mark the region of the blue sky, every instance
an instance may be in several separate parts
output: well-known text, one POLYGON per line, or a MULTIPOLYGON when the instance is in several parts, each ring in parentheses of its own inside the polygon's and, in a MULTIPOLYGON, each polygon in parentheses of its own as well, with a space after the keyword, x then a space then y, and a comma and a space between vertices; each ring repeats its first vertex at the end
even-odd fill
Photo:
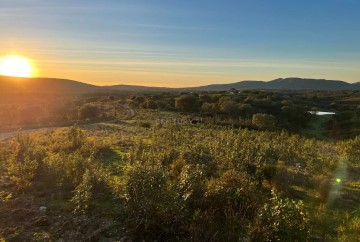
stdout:
POLYGON ((0 56, 16 53, 26 56, 33 60, 40 76, 67 78, 97 84, 131 84, 165 86, 193 86, 214 83, 224 83, 245 80, 269 80, 281 77, 300 77, 338 79, 350 82, 360 81, 360 0, 279 0, 195 1, 133 0, 129 1, 59 0, 0 0, 0 56))

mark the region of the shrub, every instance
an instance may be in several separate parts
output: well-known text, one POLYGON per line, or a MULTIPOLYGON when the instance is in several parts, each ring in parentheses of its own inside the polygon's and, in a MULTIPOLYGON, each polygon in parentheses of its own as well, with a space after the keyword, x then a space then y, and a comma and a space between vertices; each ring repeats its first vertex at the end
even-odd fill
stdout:
POLYGON ((68 130, 67 135, 68 139, 70 142, 70 147, 68 147, 72 150, 75 150, 81 147, 82 145, 85 141, 85 137, 83 131, 75 125, 68 130))
POLYGON ((16 185, 17 189, 23 191, 25 190, 32 185, 32 182, 37 170, 38 164, 35 160, 30 160, 32 159, 26 158, 19 162, 14 159, 10 158, 8 162, 6 173, 9 177, 12 182, 16 185))
POLYGON ((212 103, 204 102, 206 103, 203 103, 201 108, 202 112, 207 113, 215 113, 217 110, 216 104, 212 103))
POLYGON ((343 222, 338 228, 338 241, 342 242, 355 241, 359 241, 360 235, 360 218, 358 217, 353 217, 347 216, 343 221, 343 222))
POLYGON ((205 191, 205 186, 206 170, 206 166, 198 164, 196 165, 185 165, 182 170, 180 174, 178 183, 179 191, 181 196, 193 209, 203 203, 203 195, 205 191))
POLYGON ((39 165, 41 162, 45 154, 44 150, 36 146, 35 145, 30 137, 26 135, 20 135, 11 143, 11 152, 7 158, 5 162, 5 171, 7 176, 9 176, 10 180, 15 183, 18 190, 25 190, 32 185, 32 182, 38 170, 39 165))
POLYGON ((252 118, 252 124, 258 128, 261 129, 266 129, 271 130, 275 129, 276 125, 276 118, 272 115, 261 113, 256 113, 258 114, 254 114, 252 118))
POLYGON ((240 241, 246 237, 247 229, 256 210, 261 196, 255 196, 251 191, 256 188, 245 173, 240 172, 233 170, 227 170, 218 178, 213 178, 208 181, 206 185, 202 204, 200 204, 194 212, 191 220, 188 226, 191 237, 194 241, 240 241))
POLYGON ((199 108, 199 98, 196 96, 192 94, 182 94, 181 96, 177 98, 175 104, 175 108, 180 109, 186 111, 197 111, 199 108))
POLYGON ((239 112, 239 107, 237 103, 229 98, 230 97, 221 97, 219 101, 218 100, 220 111, 229 115, 236 116, 239 112))
POLYGON ((358 166, 360 163, 360 136, 358 136, 353 139, 342 143, 341 145, 343 149, 346 156, 347 161, 349 161, 351 165, 358 166))
POLYGON ((146 100, 145 104, 144 106, 149 109, 157 109, 158 107, 157 102, 153 100, 146 100))
POLYGON ((159 165, 144 164, 142 165, 137 165, 127 168, 124 177, 124 181, 125 189, 124 193, 126 201, 125 210, 127 217, 127 226, 129 231, 136 240, 161 240, 177 233, 179 233, 178 229, 178 225, 181 221, 180 217, 182 213, 180 212, 181 207, 179 202, 176 198, 176 194, 168 183, 167 184, 168 177, 159 165))
POLYGON ((83 213, 87 211, 89 209, 92 196, 93 182, 93 178, 91 175, 89 170, 87 169, 84 174, 83 174, 81 183, 76 187, 74 191, 74 195, 71 200, 74 206, 74 212, 79 213, 83 213))
POLYGON ((99 115, 100 111, 98 107, 92 104, 86 104, 80 108, 79 111, 79 117, 81 120, 85 120, 87 119, 91 120, 96 119, 99 115))
POLYGON ((291 200, 287 198, 284 199, 279 197, 273 189, 272 196, 269 202, 264 204, 257 217, 254 224, 251 229, 250 236, 252 241, 308 241, 310 233, 308 221, 308 216, 305 211, 303 202, 291 200))

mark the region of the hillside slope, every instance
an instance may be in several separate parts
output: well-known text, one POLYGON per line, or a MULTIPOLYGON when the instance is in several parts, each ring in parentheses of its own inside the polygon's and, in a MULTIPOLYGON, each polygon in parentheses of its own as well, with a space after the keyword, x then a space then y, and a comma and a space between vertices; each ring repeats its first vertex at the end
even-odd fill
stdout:
POLYGON ((352 84, 342 81, 332 80, 318 79, 314 79, 292 78, 279 78, 266 83, 266 87, 269 89, 276 89, 299 90, 303 89, 314 90, 348 90, 352 89, 352 84))
POLYGON ((262 81, 243 81, 234 83, 226 84, 218 84, 202 86, 200 87, 188 88, 188 90, 197 91, 220 91, 229 90, 233 88, 240 90, 254 89, 291 90, 360 90, 360 85, 357 83, 352 84, 342 81, 319 79, 288 78, 280 78, 268 82, 262 81))
POLYGON ((121 85, 105 86, 104 86, 100 88, 104 91, 120 91, 139 92, 164 92, 178 90, 175 88, 161 87, 143 86, 131 85, 127 85, 119 84, 121 85))
POLYGON ((282 90, 356 90, 360 90, 360 83, 353 83, 353 84, 342 81, 319 79, 287 78, 281 78, 266 82, 264 81, 242 81, 234 83, 222 84, 215 84, 197 87, 179 88, 155 87, 147 86, 125 85, 101 86, 97 86, 76 81, 64 79, 48 78, 25 78, 0 76, 0 94, 11 94, 15 93, 24 94, 50 94, 54 93, 59 94, 79 94, 91 92, 118 92, 122 91, 129 92, 164 92, 173 91, 177 92, 186 91, 225 91, 234 88, 240 90, 259 89, 282 90))
POLYGON ((99 87, 92 85, 75 81, 63 79, 49 78, 24 78, 16 77, 0 76, 0 94, 42 94, 46 93, 63 94, 75 94, 95 91, 99 89, 99 87))

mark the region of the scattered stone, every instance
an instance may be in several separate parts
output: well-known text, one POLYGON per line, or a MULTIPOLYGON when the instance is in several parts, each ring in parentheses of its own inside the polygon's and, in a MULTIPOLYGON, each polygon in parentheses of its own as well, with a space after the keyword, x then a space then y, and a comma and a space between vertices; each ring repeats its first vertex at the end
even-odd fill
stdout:
POLYGON ((46 214, 47 209, 48 208, 44 206, 40 206, 39 210, 40 214, 46 214))

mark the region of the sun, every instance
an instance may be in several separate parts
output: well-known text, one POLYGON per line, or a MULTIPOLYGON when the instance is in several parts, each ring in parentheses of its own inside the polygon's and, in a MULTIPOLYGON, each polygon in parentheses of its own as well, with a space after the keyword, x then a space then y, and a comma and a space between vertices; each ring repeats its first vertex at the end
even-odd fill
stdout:
POLYGON ((33 70, 29 61, 27 58, 19 56, 7 56, 9 57, 4 57, 0 59, 0 74, 3 75, 7 76, 24 77, 29 77, 33 74, 33 70))

